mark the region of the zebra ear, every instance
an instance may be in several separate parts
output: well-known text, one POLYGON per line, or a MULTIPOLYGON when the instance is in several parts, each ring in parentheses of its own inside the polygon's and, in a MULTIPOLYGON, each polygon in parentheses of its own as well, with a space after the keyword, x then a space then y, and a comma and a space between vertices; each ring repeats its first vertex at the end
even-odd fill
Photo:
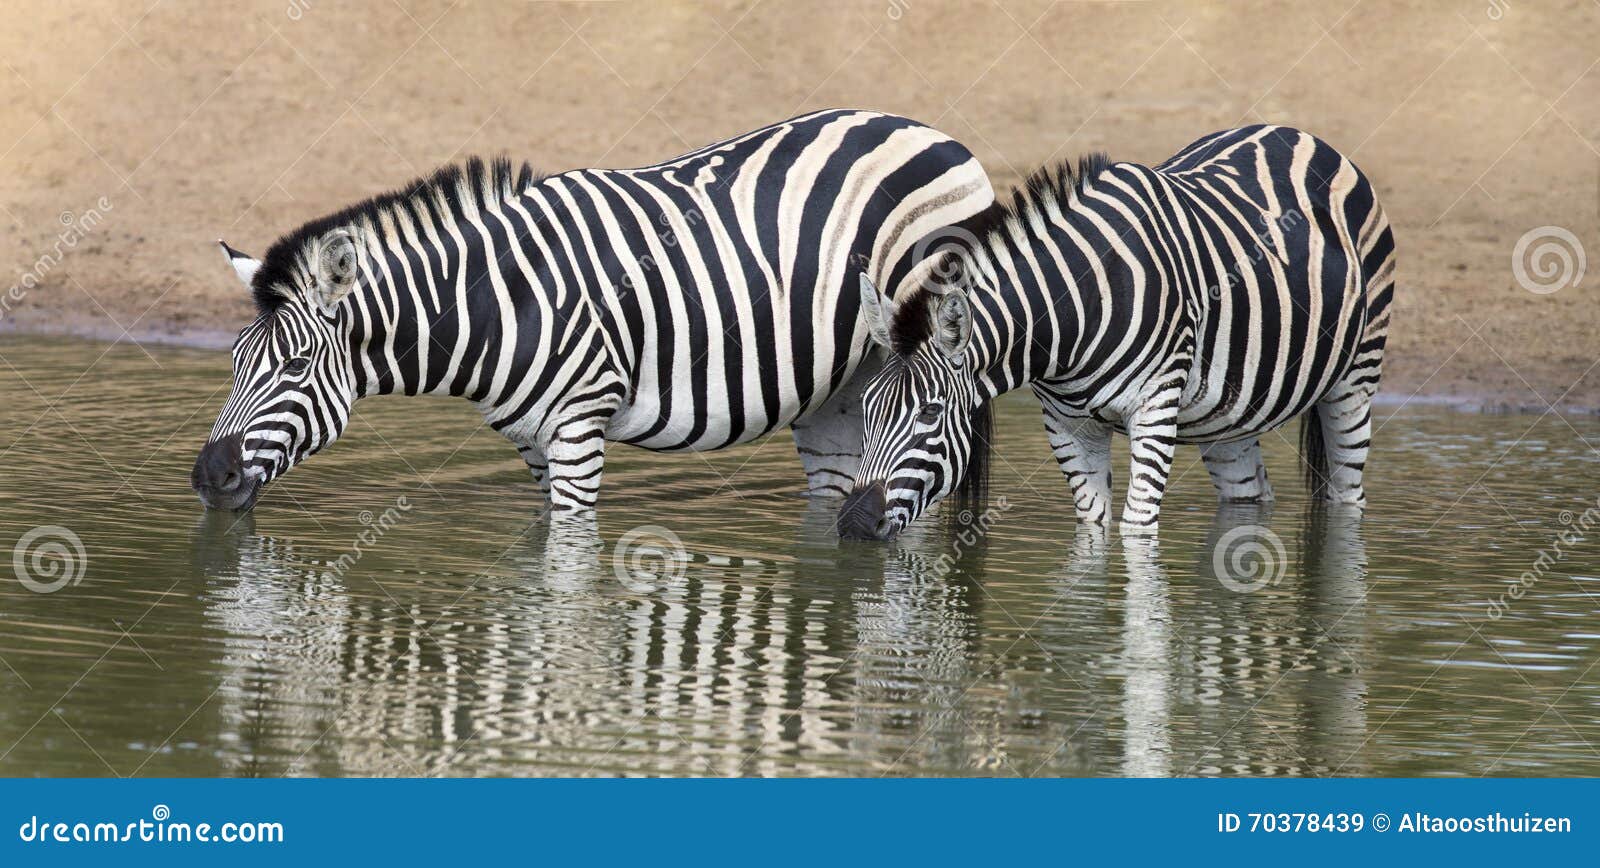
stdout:
POLYGON ((317 260, 317 272, 312 294, 316 303, 326 311, 331 312, 359 282, 359 255, 354 237, 348 231, 336 230, 322 240, 317 260))
POLYGON ((950 360, 959 364, 971 339, 973 326, 971 308, 965 294, 957 290, 950 290, 944 295, 935 314, 934 338, 940 351, 950 360))
POLYGON ((884 300, 867 274, 860 274, 860 305, 863 317, 866 319, 871 339, 884 348, 891 349, 889 325, 893 317, 893 302, 884 300))
POLYGON ((218 239, 218 243, 238 277, 247 288, 251 286, 252 280, 261 263, 257 260, 240 251, 231 248, 225 241, 218 239))

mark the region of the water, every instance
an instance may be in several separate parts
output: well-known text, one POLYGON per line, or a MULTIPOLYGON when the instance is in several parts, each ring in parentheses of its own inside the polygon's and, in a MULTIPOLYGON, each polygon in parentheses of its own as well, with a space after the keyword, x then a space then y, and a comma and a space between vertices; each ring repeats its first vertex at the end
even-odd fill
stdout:
POLYGON ((188 469, 228 388, 226 357, 213 352, 5 337, 0 355, 0 558, 28 533, 41 555, 36 587, 65 565, 39 526, 62 526, 82 542, 75 584, 42 594, 0 575, 0 775, 1600 775, 1600 508, 1600 421, 1384 408, 1364 517, 1307 510, 1287 440, 1267 443, 1277 508, 1218 511, 1195 451, 1181 450, 1158 545, 1077 535, 1033 405, 1013 395, 998 412, 1000 452, 986 532, 962 540, 934 525, 893 544, 841 544, 829 533, 830 511, 809 507, 788 435, 719 454, 670 456, 613 448, 597 528, 551 534, 518 456, 463 403, 403 397, 362 402, 346 438, 271 488, 252 515, 205 514, 187 486, 188 469), (1259 559, 1212 556, 1224 541, 1265 553, 1264 587, 1243 592, 1259 559), (689 562, 651 558, 672 543, 659 527, 679 538, 689 562), (1588 539, 1561 544, 1557 534, 1593 520, 1588 539), (613 557, 645 525, 645 545, 613 557), (1526 571, 1532 583, 1517 599, 1508 592, 1526 571))

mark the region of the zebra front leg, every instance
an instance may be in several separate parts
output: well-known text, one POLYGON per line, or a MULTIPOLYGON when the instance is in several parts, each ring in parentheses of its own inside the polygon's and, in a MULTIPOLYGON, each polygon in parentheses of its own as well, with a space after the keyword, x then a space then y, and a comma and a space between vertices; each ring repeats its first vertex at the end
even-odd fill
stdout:
POLYGON ((1274 494, 1268 481, 1257 437, 1225 443, 1205 443, 1200 446, 1202 459, 1222 502, 1247 503, 1266 503, 1274 500, 1274 494))
POLYGON ((1111 471, 1110 448, 1112 428, 1089 417, 1065 415, 1046 393, 1038 392, 1044 407, 1044 421, 1053 453, 1072 493, 1075 514, 1079 522, 1104 527, 1108 526, 1111 509, 1111 471))
MULTIPOLYGON (((1370 446, 1372 397, 1370 392, 1356 389, 1319 402, 1314 409, 1315 419, 1307 419, 1307 424, 1318 426, 1320 437, 1310 438, 1319 441, 1322 450, 1320 479, 1312 479, 1313 494, 1332 502, 1364 507, 1365 501, 1363 474, 1370 446)), ((1319 468, 1314 463, 1312 475, 1317 477, 1319 468)), ((1316 456, 1306 456, 1315 462, 1316 456)))
POLYGON ((1157 531, 1160 510, 1170 473, 1177 440, 1177 398, 1173 396, 1154 407, 1148 405, 1134 412, 1129 420, 1127 431, 1130 443, 1130 478, 1119 532, 1124 535, 1153 533, 1157 531))
POLYGON ((572 516, 587 517, 593 513, 602 478, 605 451, 604 424, 587 418, 581 422, 560 427, 545 447, 548 463, 550 504, 552 516, 572 516))

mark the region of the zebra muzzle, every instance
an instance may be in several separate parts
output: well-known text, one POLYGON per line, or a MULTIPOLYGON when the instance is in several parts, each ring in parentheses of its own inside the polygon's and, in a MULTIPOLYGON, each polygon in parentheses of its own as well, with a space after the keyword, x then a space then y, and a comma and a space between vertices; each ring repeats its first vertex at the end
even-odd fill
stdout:
POLYGON ((213 509, 243 510, 252 506, 259 492, 260 483, 246 472, 242 451, 242 435, 236 434, 206 443, 199 453, 191 475, 191 484, 205 506, 213 509))
POLYGON ((885 518, 886 494, 884 483, 876 482, 865 488, 857 488, 848 495, 841 508, 837 525, 841 538, 853 540, 869 540, 886 539, 890 536, 885 518))

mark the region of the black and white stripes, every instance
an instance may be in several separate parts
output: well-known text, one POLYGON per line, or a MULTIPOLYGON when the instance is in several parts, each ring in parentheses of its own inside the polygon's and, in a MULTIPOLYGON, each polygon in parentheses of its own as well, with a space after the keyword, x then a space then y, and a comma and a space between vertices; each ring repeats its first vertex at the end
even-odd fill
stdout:
POLYGON ((207 505, 247 508, 265 484, 339 435, 355 398, 384 393, 466 396, 518 449, 558 511, 588 510, 596 501, 607 440, 659 450, 716 450, 792 424, 813 492, 842 494, 856 472, 861 435, 856 396, 871 346, 858 322, 860 275, 885 288, 914 287, 930 264, 939 230, 984 210, 994 198, 984 173, 966 149, 935 130, 908 120, 871 112, 832 110, 792 119, 644 169, 574 171, 537 180, 526 167, 471 161, 309 224, 278 241, 259 263, 224 246, 236 269, 252 288, 261 312, 234 347, 235 387, 195 468, 193 483, 207 505))
POLYGON ((1036 174, 1006 207, 995 207, 939 271, 955 275, 949 290, 875 315, 894 322, 881 339, 896 352, 866 393, 867 434, 860 484, 841 516, 841 530, 853 536, 891 536, 954 488, 968 457, 989 445, 965 442, 965 418, 999 394, 1030 384, 1043 403, 1046 428, 1081 521, 1105 524, 1111 515, 1111 434, 1118 429, 1129 436, 1132 467, 1121 525, 1124 531, 1154 530, 1178 443, 1197 443, 1222 499, 1270 500, 1257 437, 1307 412, 1302 451, 1317 495, 1358 506, 1365 498, 1361 480, 1369 444, 1371 398, 1378 388, 1394 278, 1392 234, 1368 180, 1343 155, 1309 135, 1286 127, 1256 126, 1209 135, 1155 169, 1096 158, 1036 174))

